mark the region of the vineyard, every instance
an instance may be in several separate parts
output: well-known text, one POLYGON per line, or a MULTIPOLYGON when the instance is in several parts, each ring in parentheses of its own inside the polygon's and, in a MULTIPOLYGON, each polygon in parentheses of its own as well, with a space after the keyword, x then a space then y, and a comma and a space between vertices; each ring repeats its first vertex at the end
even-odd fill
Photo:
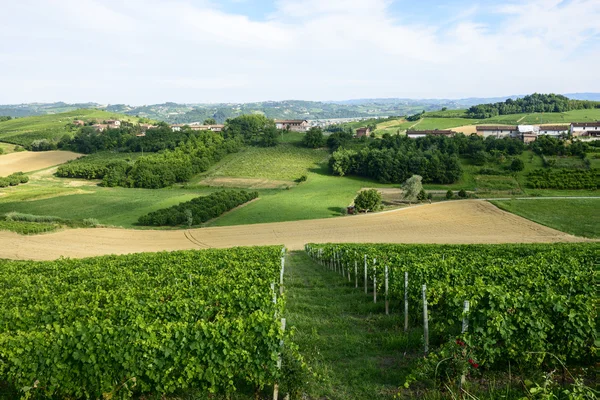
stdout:
POLYGON ((279 296, 283 274, 282 248, 273 246, 224 250, 189 251, 100 257, 80 260, 61 259, 53 262, 20 262, 0 261, 0 385, 7 384, 20 396, 53 396, 59 398, 127 398, 140 393, 171 393, 181 390, 196 390, 206 393, 230 394, 241 388, 257 391, 274 384, 280 379, 280 354, 284 328, 280 321, 284 306, 283 298, 279 296))
POLYGON ((529 369, 553 362, 554 355, 565 364, 579 363, 588 364, 597 356, 596 331, 597 306, 595 300, 599 245, 594 244, 432 246, 428 245, 361 245, 347 244, 307 245, 306 250, 311 257, 322 265, 339 273, 359 290, 363 290, 377 302, 384 301, 386 312, 404 315, 404 330, 416 327, 424 329, 423 351, 433 353, 429 358, 442 363, 438 350, 444 355, 448 345, 461 345, 469 349, 471 365, 484 368, 505 367, 509 362, 529 369))

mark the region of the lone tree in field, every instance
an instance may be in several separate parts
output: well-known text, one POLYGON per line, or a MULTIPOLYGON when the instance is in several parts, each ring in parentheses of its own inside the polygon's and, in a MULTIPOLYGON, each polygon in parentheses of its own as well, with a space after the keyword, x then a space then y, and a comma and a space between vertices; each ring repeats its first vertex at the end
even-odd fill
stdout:
POLYGON ((407 179, 402 186, 404 199, 409 200, 409 202, 416 201, 418 197, 420 192, 423 191, 422 181, 422 177, 418 175, 414 175, 407 179))
POLYGON ((356 208, 360 211, 365 211, 365 212, 378 210, 381 206, 382 201, 382 197, 380 193, 375 189, 371 189, 367 190, 361 191, 355 199, 354 203, 356 208))
POLYGON ((325 139, 322 132, 321 128, 317 127, 312 127, 307 131, 305 135, 302 139, 302 143, 305 147, 312 148, 319 148, 325 146, 325 139))

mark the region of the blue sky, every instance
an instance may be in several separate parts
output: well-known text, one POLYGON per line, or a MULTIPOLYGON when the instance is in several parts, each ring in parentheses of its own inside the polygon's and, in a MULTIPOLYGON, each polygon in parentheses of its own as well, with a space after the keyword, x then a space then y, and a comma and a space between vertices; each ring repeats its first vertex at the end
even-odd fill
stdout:
POLYGON ((165 102, 236 102, 291 99, 324 100, 377 97, 448 98, 497 96, 538 92, 600 92, 600 80, 596 71, 600 61, 600 0, 518 0, 513 1, 423 0, 122 0, 21 0, 3 4, 3 22, 0 29, 0 103, 51 101, 145 104, 165 102))

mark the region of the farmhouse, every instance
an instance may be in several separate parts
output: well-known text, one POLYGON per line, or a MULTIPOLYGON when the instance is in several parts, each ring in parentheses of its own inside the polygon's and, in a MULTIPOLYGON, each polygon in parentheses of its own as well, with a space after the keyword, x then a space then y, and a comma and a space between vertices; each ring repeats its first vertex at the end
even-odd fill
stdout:
POLYGON ((146 131, 146 130, 155 128, 158 126, 150 124, 143 123, 139 125, 142 131, 146 131))
POLYGON ((104 122, 108 125, 108 128, 113 129, 120 128, 121 124, 121 121, 119 120, 108 120, 104 122))
POLYGON ((82 120, 74 120, 73 123, 75 126, 84 126, 85 124, 86 123, 82 120))
POLYGON ((356 131, 355 137, 359 138, 365 136, 367 136, 368 137, 370 133, 371 132, 369 127, 364 127, 362 128, 358 128, 356 131))
POLYGON ((406 133, 407 137, 415 139, 416 138, 424 137, 428 135, 452 137, 452 136, 456 135, 457 132, 450 130, 408 130, 406 133))
POLYGON ((105 130, 109 128, 110 127, 106 124, 93 124, 92 126, 95 130, 99 132, 103 132, 105 130))
POLYGON ((547 135, 557 137, 569 131, 569 126, 563 125, 546 125, 544 126, 540 126, 539 129, 539 135, 547 135))
POLYGON ((476 126, 477 135, 482 136, 485 138, 492 136, 493 137, 500 138, 513 136, 514 137, 518 136, 520 132, 519 131, 517 126, 492 125, 488 126, 476 126))
POLYGON ((308 125, 309 125, 307 120, 275 120, 276 128, 279 129, 284 129, 297 132, 304 132, 308 130, 308 125))
POLYGON ((581 123, 570 123, 570 132, 573 137, 583 136, 587 136, 589 137, 593 134, 600 132, 600 121, 595 122, 581 123))

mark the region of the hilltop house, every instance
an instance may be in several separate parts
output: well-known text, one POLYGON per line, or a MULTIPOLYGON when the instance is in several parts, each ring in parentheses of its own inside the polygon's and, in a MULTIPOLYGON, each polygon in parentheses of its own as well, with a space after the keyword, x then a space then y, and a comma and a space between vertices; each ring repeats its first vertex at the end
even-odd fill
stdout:
POLYGON ((297 132, 306 132, 309 127, 308 120, 275 120, 276 128, 279 129, 284 129, 297 132))
POLYGON ((365 136, 367 136, 368 137, 371 131, 369 127, 361 127, 363 128, 358 128, 356 131, 355 137, 358 138, 365 136))
POLYGON ((492 125, 488 126, 476 126, 477 135, 482 136, 485 138, 492 136, 497 138, 510 137, 517 137, 520 133, 517 126, 492 125))
POLYGON ((103 132, 105 130, 109 128, 108 124, 93 124, 92 126, 95 130, 99 132, 103 132))
POLYGON ((74 120, 73 123, 75 126, 84 126, 85 124, 86 123, 82 120, 74 120))
POLYGON ((108 128, 113 129, 115 129, 120 128, 121 124, 121 121, 119 120, 109 120, 105 121, 108 126, 108 128))
POLYGON ((597 136, 598 133, 600 133, 600 121, 595 122, 581 123, 570 123, 570 132, 573 137, 585 136, 589 137, 593 136, 597 136))
POLYGON ((407 137, 414 139, 427 136, 427 135, 440 136, 453 137, 457 132, 450 130, 408 130, 406 133, 407 137))

